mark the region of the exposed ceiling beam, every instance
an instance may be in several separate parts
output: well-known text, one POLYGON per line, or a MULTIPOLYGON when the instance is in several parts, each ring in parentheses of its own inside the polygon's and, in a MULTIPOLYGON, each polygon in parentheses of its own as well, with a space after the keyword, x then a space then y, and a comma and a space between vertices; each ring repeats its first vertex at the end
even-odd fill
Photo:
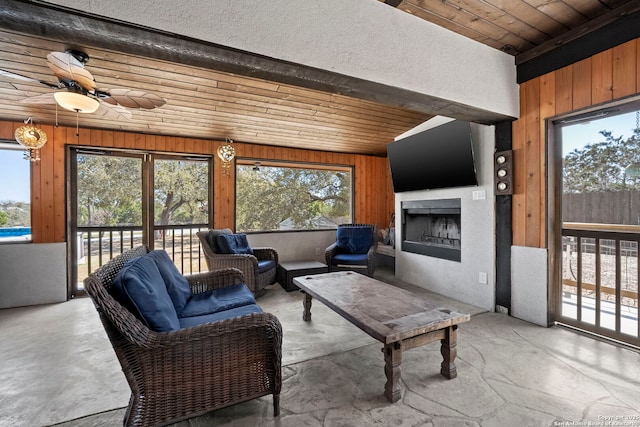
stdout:
POLYGON ((397 7, 401 4, 403 0, 385 0, 384 3, 393 7, 397 7))
MULTIPOLYGON (((629 17, 640 11, 640 2, 630 2, 613 10, 548 41, 524 52, 516 56, 516 66, 541 56, 569 43, 601 29, 610 24, 618 25, 618 21, 622 18, 629 17)), ((629 39, 637 38, 640 31, 640 25, 635 26, 635 33, 632 31, 627 32, 629 39)))
POLYGON ((421 93, 272 58, 256 54, 135 25, 102 18, 44 3, 13 0, 0 0, 0 28, 65 42, 72 48, 74 44, 98 47, 124 53, 243 75, 322 91, 409 109, 423 113, 440 115, 485 124, 493 124, 510 118, 503 115, 421 93))

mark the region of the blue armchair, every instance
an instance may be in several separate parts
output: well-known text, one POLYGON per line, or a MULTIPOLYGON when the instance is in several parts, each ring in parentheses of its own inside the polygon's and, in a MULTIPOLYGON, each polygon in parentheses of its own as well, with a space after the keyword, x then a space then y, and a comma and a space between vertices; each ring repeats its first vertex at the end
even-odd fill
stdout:
POLYGON ((338 226, 336 233, 336 242, 325 249, 325 260, 330 272, 347 270, 361 272, 369 276, 373 276, 375 269, 375 255, 377 247, 377 226, 372 224, 344 224, 338 226))
POLYGON ((276 277, 276 269, 278 262, 278 252, 273 248, 266 247, 256 248, 251 248, 246 240, 246 236, 242 234, 233 234, 231 230, 227 229, 213 229, 195 233, 201 242, 201 246, 207 264, 210 271, 226 268, 237 268, 243 273, 247 286, 257 296, 261 295, 265 286, 275 283, 276 277))
POLYGON ((138 246, 116 256, 85 279, 85 289, 93 301, 131 389, 129 404, 122 425, 127 426, 155 426, 171 424, 215 410, 262 396, 273 395, 273 415, 278 417, 281 386, 282 326, 274 315, 263 312, 246 286, 241 271, 231 268, 185 276, 181 275, 165 251, 150 251, 144 246, 138 246))

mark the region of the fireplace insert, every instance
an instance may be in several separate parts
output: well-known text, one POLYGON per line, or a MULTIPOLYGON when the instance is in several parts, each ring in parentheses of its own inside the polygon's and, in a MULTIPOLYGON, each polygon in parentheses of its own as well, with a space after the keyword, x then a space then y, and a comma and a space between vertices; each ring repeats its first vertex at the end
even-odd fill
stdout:
POLYGON ((461 262, 461 199, 440 199, 436 200, 404 201, 400 204, 402 208, 402 242, 401 247, 403 251, 455 261, 461 262))

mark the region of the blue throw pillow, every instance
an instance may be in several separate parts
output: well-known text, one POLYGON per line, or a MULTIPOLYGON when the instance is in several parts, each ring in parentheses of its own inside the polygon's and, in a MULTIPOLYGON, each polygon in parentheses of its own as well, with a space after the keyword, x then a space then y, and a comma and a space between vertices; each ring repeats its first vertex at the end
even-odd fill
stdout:
POLYGON ((353 227, 339 227, 337 230, 337 245, 341 252, 348 253, 362 254, 367 253, 373 243, 372 238, 371 227, 359 227, 355 226, 353 227))
POLYGON ((217 244, 217 236, 224 234, 233 234, 230 228, 226 228, 224 229, 217 229, 209 230, 208 235, 207 233, 206 239, 209 245, 214 253, 220 253, 220 250, 217 244))
POLYGON ((154 260, 163 279, 168 293, 173 303, 178 316, 184 308, 188 300, 191 296, 191 289, 187 280, 179 271, 165 250, 154 250, 145 255, 154 260))
POLYGON ((216 239, 219 250, 220 248, 220 253, 227 254, 253 254, 253 249, 249 245, 246 234, 224 234, 216 236, 216 239))
POLYGON ((144 256, 129 260, 113 279, 112 286, 114 297, 139 318, 151 329, 158 332, 172 331, 181 328, 176 311, 161 274, 154 260, 150 257, 144 256))

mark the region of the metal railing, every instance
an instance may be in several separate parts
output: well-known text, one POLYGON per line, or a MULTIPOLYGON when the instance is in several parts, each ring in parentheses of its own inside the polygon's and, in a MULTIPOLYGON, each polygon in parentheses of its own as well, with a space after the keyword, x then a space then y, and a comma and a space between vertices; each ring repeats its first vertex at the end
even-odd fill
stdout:
POLYGON ((564 223, 562 231, 562 260, 561 307, 560 322, 637 346, 640 345, 640 323, 638 319, 638 284, 640 280, 640 227, 597 224, 564 223))
POLYGON ((143 240, 143 226, 84 227, 77 227, 76 259, 77 271, 76 277, 79 284, 92 272, 126 250, 138 245, 146 244, 153 249, 161 249, 166 251, 182 274, 192 274, 208 270, 206 264, 196 232, 208 229, 207 225, 198 224, 190 225, 172 225, 154 226, 153 237, 148 243, 143 240))
POLYGON ((161 249, 166 251, 183 274, 192 274, 208 270, 205 262, 199 239, 196 235, 196 232, 208 229, 208 225, 167 225, 165 226, 154 226, 155 234, 153 242, 153 249, 161 249))

